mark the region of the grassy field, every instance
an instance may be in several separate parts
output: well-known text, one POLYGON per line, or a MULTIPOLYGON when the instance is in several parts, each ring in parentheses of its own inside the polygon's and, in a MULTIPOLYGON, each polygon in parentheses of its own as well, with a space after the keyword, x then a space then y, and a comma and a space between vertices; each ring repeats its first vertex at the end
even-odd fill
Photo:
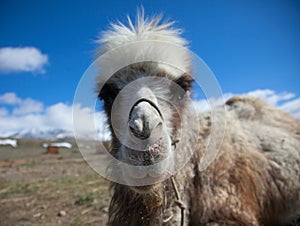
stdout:
POLYGON ((82 158, 80 153, 74 144, 72 149, 59 148, 59 154, 46 154, 46 149, 42 148, 41 144, 46 141, 36 140, 19 140, 17 148, 5 146, 0 146, 0 225, 12 225, 16 226, 43 225, 105 225, 107 220, 108 204, 110 197, 108 189, 109 183, 93 171, 82 158))

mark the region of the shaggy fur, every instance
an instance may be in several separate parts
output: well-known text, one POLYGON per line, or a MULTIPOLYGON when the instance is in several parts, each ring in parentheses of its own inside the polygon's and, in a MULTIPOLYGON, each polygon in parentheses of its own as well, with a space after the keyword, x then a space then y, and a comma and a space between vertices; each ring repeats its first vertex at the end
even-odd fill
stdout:
MULTIPOLYGON (((174 176, 182 201, 186 207, 184 225, 285 225, 300 214, 300 122, 288 114, 274 108, 255 98, 240 96, 236 96, 227 101, 225 115, 221 111, 216 113, 215 117, 221 119, 226 118, 227 124, 226 133, 218 156, 205 171, 201 171, 200 162, 209 140, 209 136, 212 130, 218 130, 218 125, 212 124, 211 113, 204 113, 197 116, 185 114, 184 106, 190 103, 183 104, 179 113, 183 115, 180 122, 175 113, 170 117, 172 130, 172 140, 175 141, 178 131, 185 122, 198 119, 201 125, 197 148, 189 162, 174 176)), ((170 178, 162 182, 152 185, 146 186, 144 192, 122 184, 112 183, 111 188, 113 193, 109 211, 109 225, 180 225, 181 217, 181 211, 177 204, 174 190, 170 178)), ((129 28, 122 24, 112 25, 112 29, 105 33, 101 41, 104 45, 102 52, 108 51, 121 45, 140 40, 166 40, 185 46, 186 42, 179 35, 179 31, 170 28, 170 24, 159 25, 159 20, 146 20, 139 16, 136 27, 129 20, 129 28)), ((104 84, 99 96, 104 102, 105 109, 110 119, 112 104, 120 89, 132 81, 142 76, 164 76, 172 79, 187 92, 191 87, 192 78, 185 74, 179 74, 153 63, 143 63, 131 66, 120 71, 104 84)), ((184 134, 176 145, 175 152, 179 153, 183 151, 192 149, 190 140, 197 128, 190 128, 188 133, 184 134)), ((112 154, 118 159, 121 145, 112 128, 112 154)), ((128 57, 134 57, 134 52, 130 49, 128 57)), ((183 61, 183 66, 188 71, 188 65, 183 61)), ((222 134, 218 134, 216 139, 222 139, 222 134)))

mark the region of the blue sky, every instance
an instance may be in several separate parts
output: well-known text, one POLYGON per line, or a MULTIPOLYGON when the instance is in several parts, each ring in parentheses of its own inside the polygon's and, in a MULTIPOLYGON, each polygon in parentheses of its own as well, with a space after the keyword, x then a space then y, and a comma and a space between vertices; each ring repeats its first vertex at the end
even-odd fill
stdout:
POLYGON ((124 20, 127 15, 135 16, 136 8, 143 5, 147 14, 163 13, 165 17, 177 21, 176 25, 184 30, 184 37, 190 40, 190 48, 204 60, 214 73, 224 93, 235 94, 253 92, 257 90, 267 90, 274 95, 291 95, 280 100, 296 98, 300 97, 300 1, 246 1, 236 1, 232 0, 224 1, 120 1, 66 1, 45 1, 31 0, 25 1, 5 0, 0 2, 0 51, 4 48, 17 48, 32 47, 39 51, 38 55, 44 56, 39 62, 38 68, 25 69, 21 66, 15 70, 5 70, 0 66, 0 111, 2 108, 2 117, 12 116, 14 108, 21 108, 25 101, 31 101, 41 105, 36 111, 24 113, 45 114, 50 106, 55 106, 59 103, 68 106, 72 105, 73 97, 77 84, 86 69, 93 60, 93 51, 97 47, 94 41, 101 30, 107 29, 109 21, 124 20), (12 94, 19 101, 9 104, 3 96, 8 93, 12 94))

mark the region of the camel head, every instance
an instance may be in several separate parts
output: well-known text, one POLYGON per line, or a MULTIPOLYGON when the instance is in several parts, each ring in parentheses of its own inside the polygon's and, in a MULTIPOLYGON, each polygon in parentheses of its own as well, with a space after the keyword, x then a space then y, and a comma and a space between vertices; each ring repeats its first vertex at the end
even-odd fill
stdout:
POLYGON ((99 97, 104 103, 104 108, 107 114, 112 137, 112 147, 111 154, 122 163, 117 165, 113 171, 123 179, 125 184, 129 184, 134 191, 142 193, 156 186, 158 182, 170 175, 176 166, 175 155, 176 143, 179 135, 185 108, 189 99, 189 91, 192 85, 192 79, 189 73, 189 61, 187 52, 185 48, 186 41, 179 36, 180 31, 171 28, 172 23, 161 23, 159 17, 148 21, 139 15, 135 26, 129 19, 128 27, 122 24, 113 24, 111 29, 103 33, 100 42, 102 43, 101 54, 109 55, 99 62, 101 72, 109 76, 99 76, 98 89, 99 97), (120 69, 117 65, 123 65, 120 69))

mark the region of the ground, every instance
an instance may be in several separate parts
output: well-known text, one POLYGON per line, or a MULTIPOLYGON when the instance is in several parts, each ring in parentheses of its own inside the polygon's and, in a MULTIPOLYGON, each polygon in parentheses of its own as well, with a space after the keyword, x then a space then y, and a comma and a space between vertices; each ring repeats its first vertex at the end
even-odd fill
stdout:
MULTIPOLYGON (((24 140, 18 140, 18 147, 14 148, 7 146, 0 146, 0 226, 30 226, 41 225, 45 226, 64 225, 76 226, 85 225, 95 225, 99 226, 106 225, 108 214, 108 204, 111 196, 108 188, 109 182, 93 171, 83 159, 79 151, 73 141, 73 149, 59 148, 59 154, 47 154, 46 149, 42 148, 42 143, 48 141, 34 140, 24 140)), ((300 218, 291 224, 292 225, 300 225, 300 218)), ((99 149, 97 154, 102 154, 99 149)))
POLYGON ((72 149, 60 148, 58 154, 46 154, 46 150, 40 145, 45 141, 37 140, 18 140, 18 147, 14 148, 6 146, 0 146, 0 225, 6 226, 55 225, 106 225, 108 208, 110 197, 108 188, 109 182, 104 179, 92 170, 83 159, 75 144, 72 149))

